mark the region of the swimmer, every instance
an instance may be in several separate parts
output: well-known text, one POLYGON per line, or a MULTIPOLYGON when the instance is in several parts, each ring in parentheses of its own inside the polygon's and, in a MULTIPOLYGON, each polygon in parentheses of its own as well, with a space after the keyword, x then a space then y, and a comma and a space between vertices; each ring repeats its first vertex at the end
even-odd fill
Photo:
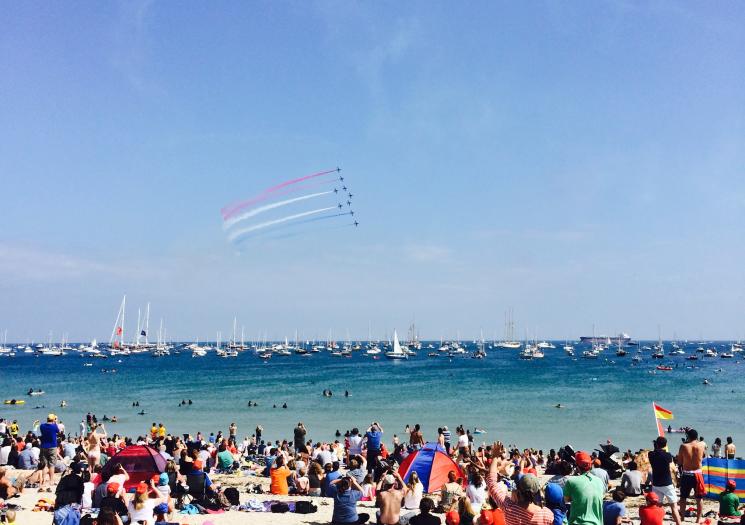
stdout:
POLYGON ((143 410, 139 412, 138 411, 138 415, 144 415, 147 413, 143 410))
POLYGON ((287 403, 284 403, 282 407, 283 409, 287 409, 287 403))
POLYGON ((345 397, 349 397, 350 395, 348 390, 345 390, 345 397))
POLYGON ((555 405, 555 408, 560 409, 564 408, 564 406, 560 403, 559 403, 555 405))

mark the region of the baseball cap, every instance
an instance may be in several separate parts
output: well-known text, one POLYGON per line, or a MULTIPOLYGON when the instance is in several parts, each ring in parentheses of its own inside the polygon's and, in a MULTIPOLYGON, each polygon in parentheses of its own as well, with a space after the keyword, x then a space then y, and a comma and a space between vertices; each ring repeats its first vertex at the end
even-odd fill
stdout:
POLYGON ((385 482, 390 485, 394 485, 395 483, 395 477, 391 474, 389 474, 385 476, 385 482))
POLYGON ((168 512, 168 504, 166 503, 161 503, 154 507, 154 512, 160 514, 167 514, 168 512))
POLYGON ((164 472, 159 475, 158 485, 163 486, 167 485, 169 483, 169 479, 168 474, 164 472))
POLYGON ((136 493, 139 494, 143 494, 147 493, 148 489, 147 485, 144 482, 140 482, 136 487, 136 493))
POLYGON ((732 489, 732 490, 736 489, 736 481, 732 479, 729 479, 726 484, 727 488, 732 489))
POLYGON ((203 464, 201 460, 194 460, 193 462, 193 466, 195 470, 199 470, 203 469, 203 464))
POLYGON ((460 516, 457 510, 450 510, 446 515, 446 524, 449 525, 460 525, 460 516))
POLYGON ((578 451, 575 455, 575 460, 580 470, 585 471, 591 469, 593 462, 591 455, 584 451, 578 451))
POLYGON ((106 488, 108 494, 115 494, 119 492, 120 488, 120 487, 119 483, 113 482, 109 483, 106 488))
POLYGON ((647 502, 650 503, 659 503, 659 496, 654 492, 647 492, 645 496, 647 502))
POLYGON ((520 492, 527 493, 535 494, 540 492, 541 487, 539 479, 535 476, 531 474, 525 474, 520 478, 518 482, 517 487, 520 492))

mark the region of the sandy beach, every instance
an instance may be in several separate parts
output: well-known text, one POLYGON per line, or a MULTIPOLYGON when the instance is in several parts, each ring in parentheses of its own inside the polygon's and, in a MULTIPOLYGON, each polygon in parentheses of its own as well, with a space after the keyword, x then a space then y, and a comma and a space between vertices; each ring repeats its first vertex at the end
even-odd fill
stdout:
MULTIPOLYGON (((320 497, 277 496, 268 494, 245 494, 245 484, 260 484, 263 490, 268 491, 270 479, 256 476, 252 477, 225 475, 212 475, 213 479, 224 487, 237 487, 241 492, 241 504, 253 498, 259 501, 275 500, 293 502, 291 501, 310 500, 319 508, 317 512, 310 514, 298 514, 294 513, 274 514, 266 512, 249 512, 230 510, 220 514, 204 515, 186 515, 175 512, 171 517, 171 522, 193 525, 201 525, 208 521, 216 525, 278 525, 282 524, 295 525, 328 525, 331 521, 333 506, 332 500, 320 497)), ((48 525, 52 518, 52 512, 37 512, 31 511, 40 497, 36 489, 25 489, 20 497, 12 499, 11 502, 20 506, 24 509, 18 512, 16 521, 17 525, 48 525)), ((639 523, 638 509, 644 502, 643 497, 629 497, 625 501, 629 516, 634 523, 639 523)), ((358 509, 374 517, 376 509, 373 502, 358 502, 358 509)), ((711 500, 704 500, 704 513, 718 510, 718 503, 711 500)), ((543 475, 540 479, 544 485, 551 477, 543 475)), ((674 523, 668 511, 665 522, 674 523)), ((694 524, 695 518, 687 518, 685 522, 694 524)), ((610 487, 618 486, 618 481, 612 481, 610 487)), ((14 471, 26 475, 31 473, 27 471, 14 471)), ((439 515, 444 523, 444 515, 439 515)))

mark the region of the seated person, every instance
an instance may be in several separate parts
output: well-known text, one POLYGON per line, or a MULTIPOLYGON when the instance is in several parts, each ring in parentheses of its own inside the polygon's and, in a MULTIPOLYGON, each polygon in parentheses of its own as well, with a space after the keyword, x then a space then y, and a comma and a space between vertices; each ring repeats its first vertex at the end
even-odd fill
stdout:
POLYGON ((120 493, 120 488, 119 484, 114 482, 106 484, 106 496, 101 499, 100 506, 100 510, 109 509, 120 517, 128 516, 128 511, 124 500, 123 493, 120 493))
POLYGON ((441 525, 441 520, 439 517, 432 514, 435 508, 435 503, 430 497, 423 497, 419 506, 420 514, 412 517, 409 521, 409 525, 441 525))
POLYGON ((665 516, 665 512, 663 508, 660 504, 659 496, 653 492, 648 492, 646 495, 646 502, 647 504, 639 509, 639 517, 642 525, 663 525, 663 520, 665 516))
POLYGON ((719 512, 720 517, 737 517, 742 515, 740 508, 739 498, 734 492, 736 489, 736 484, 735 480, 729 479, 726 484, 725 491, 720 494, 719 499, 720 503, 719 512))

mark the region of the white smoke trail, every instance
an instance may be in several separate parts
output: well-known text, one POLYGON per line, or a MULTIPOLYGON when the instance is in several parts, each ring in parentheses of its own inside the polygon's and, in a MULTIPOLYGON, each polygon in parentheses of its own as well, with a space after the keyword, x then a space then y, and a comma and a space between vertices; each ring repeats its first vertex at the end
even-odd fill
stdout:
POLYGON ((231 218, 224 221, 222 229, 227 230, 236 224, 246 219, 257 215, 266 211, 294 203, 333 193, 331 190, 301 196, 273 203, 253 209, 237 216, 231 218))
POLYGON ((243 235, 268 227, 293 220, 328 211, 337 209, 336 205, 329 207, 304 212, 257 224, 244 228, 233 231, 228 237, 228 241, 232 242, 243 235))

